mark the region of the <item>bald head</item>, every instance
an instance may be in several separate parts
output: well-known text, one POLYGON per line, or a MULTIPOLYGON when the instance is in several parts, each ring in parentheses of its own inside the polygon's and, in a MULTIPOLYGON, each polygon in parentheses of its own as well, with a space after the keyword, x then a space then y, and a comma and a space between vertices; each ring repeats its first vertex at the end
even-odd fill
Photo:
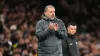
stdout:
POLYGON ((54 6, 50 5, 49 5, 45 7, 44 12, 44 13, 48 18, 53 19, 55 18, 55 10, 54 6))

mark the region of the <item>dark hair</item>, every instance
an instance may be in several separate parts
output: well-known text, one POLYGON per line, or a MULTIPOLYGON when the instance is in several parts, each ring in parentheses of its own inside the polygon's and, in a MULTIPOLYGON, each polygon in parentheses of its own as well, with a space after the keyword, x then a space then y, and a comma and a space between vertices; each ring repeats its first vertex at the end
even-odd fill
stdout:
POLYGON ((75 22, 71 22, 67 24, 69 25, 67 26, 74 25, 72 26, 77 26, 75 22))

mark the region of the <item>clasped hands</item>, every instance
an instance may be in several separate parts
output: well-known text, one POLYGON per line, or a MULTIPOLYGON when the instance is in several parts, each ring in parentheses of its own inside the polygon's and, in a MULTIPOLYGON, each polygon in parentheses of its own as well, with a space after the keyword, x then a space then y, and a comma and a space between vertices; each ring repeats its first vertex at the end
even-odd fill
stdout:
POLYGON ((52 30, 57 31, 58 29, 58 24, 56 23, 51 23, 51 21, 48 27, 51 31, 52 30))

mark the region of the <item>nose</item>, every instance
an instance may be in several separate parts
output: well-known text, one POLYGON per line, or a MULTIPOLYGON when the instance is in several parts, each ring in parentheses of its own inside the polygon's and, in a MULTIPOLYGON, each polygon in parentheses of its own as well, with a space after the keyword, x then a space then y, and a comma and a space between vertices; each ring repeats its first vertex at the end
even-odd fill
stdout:
POLYGON ((54 15, 54 13, 51 14, 54 15))

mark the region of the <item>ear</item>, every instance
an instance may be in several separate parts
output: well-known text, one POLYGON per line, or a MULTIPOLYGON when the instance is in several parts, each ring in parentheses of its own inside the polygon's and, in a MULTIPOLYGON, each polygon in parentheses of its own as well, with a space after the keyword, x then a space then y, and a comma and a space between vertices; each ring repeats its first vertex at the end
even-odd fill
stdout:
POLYGON ((69 28, 70 27, 67 27, 67 31, 69 28))
POLYGON ((67 31, 71 30, 69 29, 71 28, 67 27, 67 31))
POLYGON ((43 13, 46 14, 46 12, 43 13))
POLYGON ((48 11, 44 11, 44 14, 48 13, 46 12, 48 11))

